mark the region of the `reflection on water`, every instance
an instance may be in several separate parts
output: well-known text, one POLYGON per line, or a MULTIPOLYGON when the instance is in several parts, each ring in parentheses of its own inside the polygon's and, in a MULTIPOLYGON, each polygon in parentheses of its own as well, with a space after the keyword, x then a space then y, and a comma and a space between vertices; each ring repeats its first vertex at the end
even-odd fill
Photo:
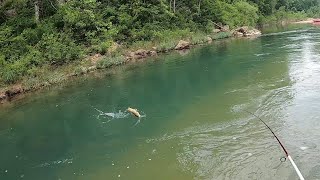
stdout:
POLYGON ((257 39, 240 39, 220 41, 207 46, 194 49, 182 56, 178 53, 174 53, 138 63, 120 67, 107 73, 107 78, 97 78, 89 77, 65 89, 54 89, 16 103, 11 107, 0 109, 0 179, 134 179, 285 179, 298 179, 288 160, 280 163, 280 158, 284 155, 278 144, 270 133, 260 121, 245 112, 247 110, 257 114, 269 124, 283 142, 307 179, 320 179, 320 159, 316 158, 320 152, 320 95, 318 90, 320 86, 320 58, 320 30, 312 26, 279 33, 275 32, 257 39), (135 127, 136 119, 123 110, 132 105, 149 115, 135 127))

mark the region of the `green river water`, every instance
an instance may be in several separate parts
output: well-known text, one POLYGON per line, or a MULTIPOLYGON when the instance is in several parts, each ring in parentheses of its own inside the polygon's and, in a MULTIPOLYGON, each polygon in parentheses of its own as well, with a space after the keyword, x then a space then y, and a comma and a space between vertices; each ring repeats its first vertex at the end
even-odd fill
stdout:
POLYGON ((116 179, 139 180, 171 180, 211 179, 215 180, 242 179, 298 179, 293 168, 288 160, 281 163, 279 159, 285 155, 279 145, 265 126, 245 110, 253 112, 265 120, 281 139, 306 179, 320 179, 320 27, 310 26, 298 27, 269 31, 264 36, 254 39, 233 39, 218 41, 208 45, 191 49, 189 52, 172 53, 130 64, 83 78, 65 87, 58 86, 42 92, 33 93, 27 97, 0 108, 0 180, 26 179, 31 180, 97 180, 116 179), (120 118, 111 118, 100 114, 95 108, 107 113, 123 111, 130 106, 138 109, 146 116, 135 126, 137 119, 131 116, 120 118))

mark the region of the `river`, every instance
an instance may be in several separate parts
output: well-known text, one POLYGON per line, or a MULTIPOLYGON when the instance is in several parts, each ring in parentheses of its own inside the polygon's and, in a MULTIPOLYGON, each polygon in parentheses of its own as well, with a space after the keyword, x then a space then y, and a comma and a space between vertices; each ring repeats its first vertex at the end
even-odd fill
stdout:
POLYGON ((281 30, 269 31, 264 36, 254 39, 232 39, 217 41, 209 45, 193 48, 189 52, 169 54, 115 68, 96 76, 88 76, 66 87, 55 87, 45 91, 35 93, 0 109, 0 180, 26 179, 35 180, 70 180, 74 179, 85 180, 125 179, 132 180, 151 179, 155 180, 172 179, 176 180, 207 179, 221 180, 236 179, 294 179, 298 178, 289 161, 281 162, 280 158, 285 155, 273 136, 259 120, 244 111, 251 111, 265 120, 283 142, 306 179, 320 179, 320 27, 306 26, 295 26, 281 30), (144 116, 138 123, 134 116, 110 117, 100 113, 113 113, 122 112, 129 106, 138 109, 144 116))

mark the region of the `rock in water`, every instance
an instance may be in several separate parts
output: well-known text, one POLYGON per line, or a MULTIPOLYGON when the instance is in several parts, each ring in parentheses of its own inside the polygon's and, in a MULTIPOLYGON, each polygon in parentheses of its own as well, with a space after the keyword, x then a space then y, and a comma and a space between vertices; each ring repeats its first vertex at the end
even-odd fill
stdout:
POLYGON ((214 33, 218 33, 222 31, 219 29, 213 29, 212 32, 214 33))
POLYGON ((0 93, 0 101, 6 99, 6 94, 4 93, 0 93))
POLYGON ((221 31, 226 32, 228 32, 230 29, 228 25, 226 25, 222 27, 221 31))
POLYGON ((253 28, 249 28, 248 26, 245 26, 238 28, 234 31, 233 35, 239 37, 243 36, 246 37, 250 37, 259 36, 261 35, 261 31, 258 31, 260 30, 253 28))
POLYGON ((17 85, 15 86, 10 89, 6 91, 5 90, 5 95, 10 98, 14 96, 23 92, 23 88, 19 85, 17 85))
POLYGON ((177 45, 176 44, 175 50, 179 50, 186 49, 190 48, 190 42, 184 41, 185 40, 180 40, 177 45))
POLYGON ((157 52, 152 50, 147 53, 151 56, 156 56, 157 54, 157 52))

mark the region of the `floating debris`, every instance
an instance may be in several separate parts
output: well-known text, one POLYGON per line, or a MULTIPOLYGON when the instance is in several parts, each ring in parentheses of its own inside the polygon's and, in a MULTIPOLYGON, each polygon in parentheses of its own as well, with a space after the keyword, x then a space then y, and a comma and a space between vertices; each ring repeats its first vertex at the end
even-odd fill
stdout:
POLYGON ((151 159, 149 159, 147 160, 151 161, 151 159))
POLYGON ((302 150, 305 150, 309 148, 307 147, 303 147, 305 146, 299 148, 302 150))
POLYGON ((122 176, 118 175, 119 178, 122 176))
POLYGON ((127 166, 127 169, 129 169, 129 166, 127 166))

